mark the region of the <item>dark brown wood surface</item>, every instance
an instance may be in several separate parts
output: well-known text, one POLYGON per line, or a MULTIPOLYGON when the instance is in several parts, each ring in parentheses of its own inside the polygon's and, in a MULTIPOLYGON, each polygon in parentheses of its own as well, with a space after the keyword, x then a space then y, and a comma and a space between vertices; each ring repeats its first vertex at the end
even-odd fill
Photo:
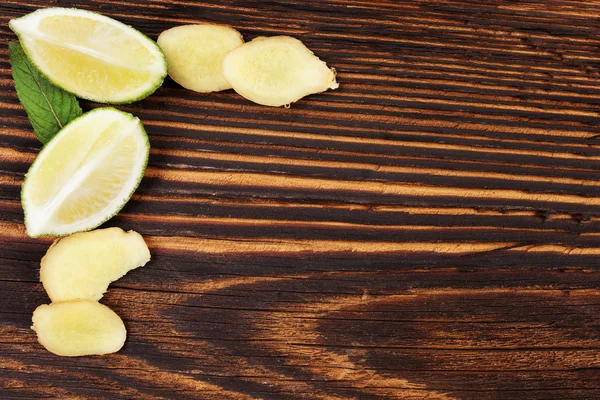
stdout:
MULTIPOLYGON (((600 1, 431 0, 427 1, 357 0, 281 1, 4 1, 0 8, 0 398, 264 399, 600 399, 600 1), (61 358, 44 351, 29 328, 33 309, 49 301, 39 281, 39 263, 52 239, 30 239, 25 235, 19 193, 24 174, 40 148, 14 90, 6 44, 16 39, 7 26, 8 20, 47 5, 75 6, 103 13, 134 26, 154 39, 165 29, 182 24, 208 21, 231 24, 248 40, 259 35, 293 34, 339 72, 340 90, 308 97, 286 109, 254 105, 230 91, 204 95, 184 90, 169 79, 153 96, 132 105, 118 107, 141 117, 152 143, 149 167, 138 191, 120 214, 105 225, 140 231, 151 247, 152 262, 115 283, 102 301, 122 315, 128 329, 128 342, 119 353, 103 357, 61 358)), ((83 102, 85 111, 99 105, 83 102)))

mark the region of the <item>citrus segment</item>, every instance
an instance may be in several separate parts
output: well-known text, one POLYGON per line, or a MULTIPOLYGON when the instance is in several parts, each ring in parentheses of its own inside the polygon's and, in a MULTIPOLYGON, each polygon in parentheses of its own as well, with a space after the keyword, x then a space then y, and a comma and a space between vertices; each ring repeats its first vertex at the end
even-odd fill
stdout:
POLYGON ((87 113, 68 124, 41 151, 32 165, 26 176, 22 192, 22 202, 25 213, 25 223, 29 236, 35 236, 52 234, 61 235, 95 228, 118 212, 128 200, 142 178, 148 158, 149 148, 148 138, 139 120, 131 115, 111 108, 100 108, 87 113))
POLYGON ((83 98, 106 103, 126 103, 141 99, 155 91, 161 84, 167 72, 166 62, 162 52, 155 42, 129 26, 105 16, 84 10, 65 8, 45 8, 9 22, 11 29, 16 32, 26 53, 34 65, 56 85, 83 98))

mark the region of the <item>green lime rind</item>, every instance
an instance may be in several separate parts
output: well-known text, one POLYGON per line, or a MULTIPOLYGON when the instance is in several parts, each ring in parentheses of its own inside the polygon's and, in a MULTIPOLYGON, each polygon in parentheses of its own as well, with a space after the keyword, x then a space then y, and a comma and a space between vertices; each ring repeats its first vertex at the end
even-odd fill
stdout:
POLYGON ((50 142, 43 147, 25 175, 21 190, 21 203, 23 208, 25 225, 28 236, 33 238, 51 236, 63 236, 78 232, 82 232, 92 230, 103 224, 119 213, 131 198, 144 177, 148 162, 150 149, 150 141, 143 125, 140 120, 138 133, 142 142, 142 149, 146 151, 142 155, 143 161, 139 168, 139 174, 131 188, 130 192, 123 196, 123 201, 119 204, 115 205, 109 212, 104 213, 103 217, 97 219, 81 229, 58 231, 49 230, 34 234, 30 234, 30 226, 31 222, 28 221, 28 203, 27 198, 28 180, 31 171, 35 170, 38 161, 42 159, 45 152, 52 150, 52 143, 56 141, 65 132, 67 132, 70 126, 80 120, 94 113, 110 111, 119 113, 131 118, 137 118, 131 114, 121 111, 112 107, 103 107, 89 111, 69 122, 62 130, 58 132, 50 142))
POLYGON ((133 27, 111 18, 91 11, 74 8, 50 7, 37 10, 20 18, 10 20, 8 24, 9 28, 16 34, 23 49, 28 58, 31 63, 43 77, 53 84, 66 91, 75 95, 80 98, 100 103, 117 105, 122 104, 130 104, 143 99, 154 93, 157 89, 161 87, 168 73, 166 56, 158 44, 146 35, 133 27), (162 62, 162 70, 160 74, 156 74, 155 80, 148 81, 146 90, 140 93, 122 100, 108 100, 100 96, 94 96, 87 93, 71 91, 63 86, 61 82, 53 78, 40 67, 36 62, 21 33, 17 27, 15 21, 22 21, 33 18, 38 14, 50 14, 55 10, 73 10, 82 15, 91 15, 97 18, 111 20, 122 26, 126 30, 132 32, 139 37, 141 41, 145 42, 156 51, 156 55, 160 55, 162 62))

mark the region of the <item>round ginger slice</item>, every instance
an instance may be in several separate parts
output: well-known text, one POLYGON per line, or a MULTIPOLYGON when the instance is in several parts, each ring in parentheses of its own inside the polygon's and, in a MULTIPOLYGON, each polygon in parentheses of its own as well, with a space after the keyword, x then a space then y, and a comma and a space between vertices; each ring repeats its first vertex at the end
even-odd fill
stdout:
POLYGON ((32 329, 36 331, 39 343, 49 351, 60 356, 79 356, 107 354, 116 352, 122 348, 126 339, 126 329, 120 317, 108 307, 94 301, 79 300, 75 301, 55 303, 40 306, 34 311, 32 319, 33 323, 32 329))
POLYGON ((330 68, 310 51, 300 40, 287 36, 276 36, 274 37, 259 37, 238 47, 227 54, 223 62, 223 74, 236 92, 247 99, 259 104, 270 106, 279 106, 288 105, 310 94, 319 93, 329 89, 335 89, 339 86, 336 80, 335 70, 330 68))
POLYGON ((132 231, 126 233, 121 229, 116 227, 73 234, 57 241, 51 246, 41 261, 40 279, 51 300, 55 302, 74 300, 99 300, 106 291, 110 283, 120 278, 131 270, 144 265, 150 260, 149 250, 141 235, 132 231))
POLYGON ((222 65, 223 59, 228 52, 244 43, 242 36, 238 31, 228 26, 211 24, 200 24, 196 25, 185 25, 172 28, 161 33, 157 41, 166 56, 169 76, 176 82, 185 88, 193 91, 206 93, 230 89, 231 86, 222 74, 222 65))

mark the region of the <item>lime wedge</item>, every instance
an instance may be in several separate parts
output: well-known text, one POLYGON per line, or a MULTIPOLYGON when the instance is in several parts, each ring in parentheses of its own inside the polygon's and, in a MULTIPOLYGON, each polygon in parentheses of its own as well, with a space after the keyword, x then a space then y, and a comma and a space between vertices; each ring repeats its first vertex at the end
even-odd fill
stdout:
POLYGON ((39 153, 26 175, 21 194, 22 205, 25 213, 25 224, 28 235, 35 237, 43 235, 64 235, 95 228, 116 214, 127 202, 139 184, 144 174, 149 154, 149 140, 139 119, 129 114, 108 107, 93 110, 77 118, 64 127, 39 153))
POLYGON ((138 31, 122 23, 108 17, 88 11, 70 8, 44 8, 9 22, 9 26, 19 37, 22 46, 33 64, 51 81, 58 86, 82 98, 105 103, 130 103, 150 95, 161 85, 167 73, 167 65, 164 55, 156 43, 138 31))

